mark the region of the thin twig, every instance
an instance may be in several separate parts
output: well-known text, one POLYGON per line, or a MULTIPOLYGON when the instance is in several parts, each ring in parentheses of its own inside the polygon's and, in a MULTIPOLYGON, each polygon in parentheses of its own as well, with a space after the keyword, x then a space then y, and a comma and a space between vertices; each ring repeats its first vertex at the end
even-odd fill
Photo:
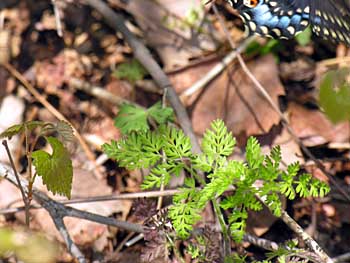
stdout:
POLYGON ((70 78, 68 82, 68 84, 72 87, 76 89, 82 90, 91 95, 99 99, 102 99, 111 103, 116 106, 119 106, 125 103, 134 105, 141 108, 145 108, 144 107, 136 103, 129 100, 127 100, 116 95, 112 93, 107 90, 97 86, 92 85, 89 83, 85 81, 81 80, 77 78, 70 78))
MULTIPOLYGON (((124 229, 130 231, 138 233, 142 233, 146 230, 142 225, 130 223, 99 215, 66 206, 57 202, 50 198, 45 194, 34 188, 33 189, 33 198, 48 211, 50 215, 54 221, 57 228, 65 241, 70 253, 79 260, 80 263, 84 263, 86 262, 81 251, 79 249, 74 243, 71 239, 69 234, 64 224, 63 217, 74 217, 99 223, 124 229)), ((19 185, 14 171, 12 173, 9 167, 0 163, 0 177, 3 177, 18 187, 21 185, 25 193, 28 192, 28 181, 23 178, 18 178, 20 181, 19 185)))
MULTIPOLYGON (((180 190, 176 189, 166 189, 163 191, 151 191, 132 193, 124 193, 116 195, 111 195, 91 197, 81 198, 77 197, 69 200, 55 200, 55 201, 65 205, 74 204, 85 203, 102 202, 122 200, 130 200, 144 198, 157 198, 161 196, 164 197, 168 196, 172 196, 175 194, 180 193, 180 190)), ((11 208, 0 209, 0 215, 9 214, 20 212, 25 209, 24 205, 19 207, 15 207, 11 208)), ((39 209, 43 207, 37 204, 32 204, 34 205, 30 205, 30 209, 39 209)), ((198 192, 200 189, 198 187, 198 192)))
POLYGON ((243 241, 248 242, 258 247, 260 247, 266 250, 272 251, 276 251, 281 246, 275 242, 262 238, 257 237, 250 234, 245 234, 243 238, 243 241))
POLYGON ((21 183, 21 181, 16 168, 10 151, 6 140, 3 140, 2 143, 5 148, 11 165, 18 187, 20 190, 22 198, 25 208, 25 221, 28 228, 30 226, 30 222, 29 217, 30 217, 29 213, 30 203, 21 183))
POLYGON ((202 89, 207 85, 215 78, 232 63, 233 60, 236 59, 238 54, 239 54, 246 49, 249 44, 256 38, 254 36, 247 39, 240 44, 239 47, 233 50, 228 54, 216 65, 202 78, 196 82, 189 88, 180 94, 180 98, 183 102, 184 101, 190 96, 196 92, 202 89))
POLYGON ((63 37, 62 23, 61 21, 60 10, 57 5, 56 0, 51 0, 52 5, 53 5, 55 17, 56 27, 57 33, 59 37, 63 37))

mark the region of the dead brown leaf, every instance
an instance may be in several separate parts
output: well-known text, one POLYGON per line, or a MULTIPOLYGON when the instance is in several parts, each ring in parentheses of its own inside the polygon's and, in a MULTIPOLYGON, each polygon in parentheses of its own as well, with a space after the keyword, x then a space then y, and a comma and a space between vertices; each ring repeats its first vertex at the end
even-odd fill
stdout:
POLYGON ((290 124, 293 129, 298 137, 302 139, 304 144, 309 147, 315 146, 323 144, 330 142, 343 142, 348 140, 349 134, 349 129, 348 123, 342 123, 335 125, 331 123, 323 113, 318 110, 309 109, 302 105, 297 104, 292 102, 288 106, 288 110, 289 114, 290 124))
MULTIPOLYGON (((236 135, 242 134, 245 137, 252 135, 264 134, 268 132, 272 126, 278 124, 280 120, 279 116, 271 107, 266 100, 254 87, 252 83, 237 64, 228 70, 218 78, 214 80, 198 100, 193 112, 193 122, 194 130, 201 135, 209 126, 210 122, 218 118, 224 119, 229 129, 236 135)), ((278 73, 275 61, 272 55, 268 55, 248 63, 248 66, 256 78, 264 87, 276 105, 278 105, 278 97, 285 94, 278 77, 278 73)))

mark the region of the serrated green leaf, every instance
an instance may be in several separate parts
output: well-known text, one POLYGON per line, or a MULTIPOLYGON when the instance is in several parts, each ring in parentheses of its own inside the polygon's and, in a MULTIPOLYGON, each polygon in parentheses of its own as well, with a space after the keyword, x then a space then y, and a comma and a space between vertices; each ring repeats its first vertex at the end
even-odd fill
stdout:
POLYGON ((158 124, 166 124, 167 121, 173 121, 174 117, 174 113, 172 108, 168 107, 162 107, 162 106, 160 102, 158 102, 155 104, 147 110, 148 113, 150 117, 154 119, 158 124))
POLYGON ((102 149, 105 154, 107 154, 108 157, 112 159, 117 160, 120 149, 118 147, 118 142, 114 140, 113 140, 109 143, 111 144, 106 143, 101 146, 102 149))
POLYGON ((198 156, 194 159, 193 164, 194 169, 199 169, 203 171, 208 173, 212 170, 214 161, 214 159, 212 156, 208 156, 204 154, 199 154, 201 155, 196 155, 198 156))
POLYGON ((55 194, 61 194, 66 196, 70 199, 72 185, 73 171, 72 162, 70 158, 69 154, 67 150, 61 142, 57 139, 53 137, 48 137, 47 140, 52 148, 52 155, 42 150, 39 150, 32 153, 33 163, 36 169, 37 174, 42 177, 43 183, 47 186, 48 190, 55 194))
POLYGON ((300 196, 301 197, 306 197, 310 195, 310 193, 308 187, 309 183, 311 179, 311 175, 307 174, 302 174, 299 178, 298 185, 297 183, 296 191, 300 196))
POLYGON ((280 189, 281 193, 285 195, 288 199, 293 200, 295 197, 296 196, 295 191, 292 185, 288 183, 281 182, 280 185, 280 189))
POLYGON ((160 125, 164 124, 168 121, 172 121, 174 116, 172 108, 166 107, 162 108, 160 101, 146 110, 137 106, 129 104, 123 104, 120 109, 115 120, 115 126, 120 129, 123 134, 128 134, 134 131, 138 132, 139 131, 145 131, 149 130, 148 118, 152 118, 160 125))
POLYGON ((123 104, 120 109, 115 120, 115 126, 120 129, 123 134, 128 134, 134 131, 145 131, 149 129, 149 126, 147 122, 147 113, 144 109, 128 104, 123 104))
POLYGON ((268 195, 267 195, 265 203, 266 203, 275 216, 279 217, 281 214, 282 208, 282 204, 280 199, 277 193, 272 193, 268 195))
POLYGON ((270 156, 273 161, 274 161, 277 166, 277 169, 282 158, 281 149, 282 148, 278 145, 274 147, 273 148, 271 151, 270 156))
POLYGON ((320 182, 319 191, 319 197, 324 197, 328 192, 329 194, 330 188, 326 183, 322 182, 320 182))
POLYGON ((16 124, 18 125, 14 125, 8 128, 3 132, 0 134, 0 138, 6 138, 6 137, 10 139, 15 135, 23 131, 24 129, 24 125, 22 124, 16 124))
POLYGON ((35 121, 28 121, 24 123, 24 126, 26 126, 27 130, 30 131, 38 127, 41 127, 47 124, 48 123, 46 123, 42 121, 37 121, 33 120, 35 121))

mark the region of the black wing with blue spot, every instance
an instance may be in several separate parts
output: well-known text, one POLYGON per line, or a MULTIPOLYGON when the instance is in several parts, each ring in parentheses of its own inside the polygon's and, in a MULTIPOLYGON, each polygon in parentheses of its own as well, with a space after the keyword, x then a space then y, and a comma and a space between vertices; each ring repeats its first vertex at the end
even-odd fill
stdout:
POLYGON ((343 42, 350 45, 350 2, 342 0, 318 0, 314 1, 310 1, 313 3, 312 9, 314 9, 310 18, 312 29, 316 34, 326 39, 332 39, 338 41, 343 42))
POLYGON ((338 41, 346 43, 350 45, 350 0, 227 0, 234 8, 238 10, 245 24, 247 33, 254 33, 259 35, 268 36, 275 38, 289 39, 305 29, 309 25, 316 34, 324 38, 338 41))

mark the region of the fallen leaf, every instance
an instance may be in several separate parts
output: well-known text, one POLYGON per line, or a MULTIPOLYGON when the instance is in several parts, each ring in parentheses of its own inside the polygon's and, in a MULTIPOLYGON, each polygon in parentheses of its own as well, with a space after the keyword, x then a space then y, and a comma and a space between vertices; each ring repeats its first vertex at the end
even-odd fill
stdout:
MULTIPOLYGON (((271 107, 261 93, 254 88, 253 84, 237 64, 235 64, 210 84, 198 100, 193 112, 192 121, 195 132, 202 134, 209 126, 210 122, 218 118, 224 119, 227 126, 235 135, 242 135, 246 137, 253 135, 265 134, 270 130, 272 126, 278 124, 280 120, 279 116, 271 107)), ((278 78, 278 70, 274 59, 272 55, 267 55, 247 64, 255 78, 263 85, 274 103, 278 106, 278 97, 285 94, 283 88, 278 78)))
POLYGON ((292 102, 288 105, 288 109, 290 124, 296 135, 301 138, 305 146, 311 147, 320 145, 331 142, 344 142, 348 140, 349 124, 345 122, 335 125, 331 123, 323 113, 318 110, 313 109, 309 109, 302 105, 301 105, 292 102))

